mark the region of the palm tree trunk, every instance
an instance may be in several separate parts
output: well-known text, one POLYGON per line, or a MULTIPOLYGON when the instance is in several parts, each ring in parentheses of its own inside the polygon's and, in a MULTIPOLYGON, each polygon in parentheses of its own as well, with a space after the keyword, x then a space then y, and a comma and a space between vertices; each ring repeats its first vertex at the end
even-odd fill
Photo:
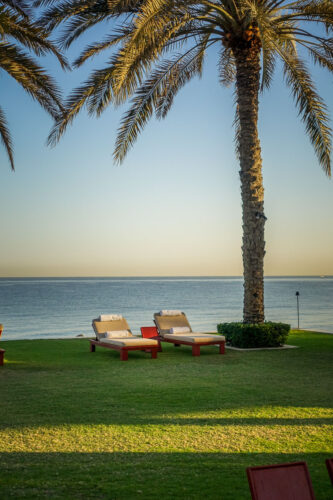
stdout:
POLYGON ((262 165, 260 144, 258 136, 257 124, 258 120, 258 100, 260 69, 260 49, 252 46, 235 51, 236 65, 237 108, 239 123, 238 145, 239 149, 241 186, 243 217, 243 242, 242 251, 243 257, 244 291, 243 322, 248 323, 262 323, 264 319, 264 258, 265 252, 264 229, 265 221, 263 200, 264 196, 262 177, 262 165))

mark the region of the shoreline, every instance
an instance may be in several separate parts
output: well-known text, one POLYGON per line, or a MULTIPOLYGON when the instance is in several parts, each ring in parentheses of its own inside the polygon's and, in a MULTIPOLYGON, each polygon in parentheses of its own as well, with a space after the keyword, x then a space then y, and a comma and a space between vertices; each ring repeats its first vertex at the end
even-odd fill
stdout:
MULTIPOLYGON (((80 334, 73 337, 47 337, 31 338, 9 339, 2 336, 0 339, 0 347, 2 342, 28 341, 47 340, 78 340, 83 339, 88 340, 93 339, 96 337, 93 335, 86 336, 82 334, 80 334)), ((311 329, 301 328, 299 329, 295 328, 291 328, 291 333, 305 332, 319 334, 329 335, 333 335, 333 332, 325 330, 319 329, 311 329)), ((250 349, 243 349, 226 346, 231 349, 240 350, 244 350, 248 351, 250 349)), ((288 344, 287 347, 273 348, 271 349, 279 349, 288 348, 288 344)), ((140 337, 140 335, 136 335, 136 337, 140 337)), ((289 347, 294 347, 293 345, 289 347)), ((269 348, 264 348, 267 349, 269 348)))

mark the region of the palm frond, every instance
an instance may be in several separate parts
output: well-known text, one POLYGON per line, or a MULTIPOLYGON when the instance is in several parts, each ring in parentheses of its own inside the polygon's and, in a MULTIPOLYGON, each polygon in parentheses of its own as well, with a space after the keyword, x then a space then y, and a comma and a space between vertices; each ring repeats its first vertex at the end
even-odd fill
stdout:
POLYGON ((195 75, 200 75, 202 67, 202 59, 205 48, 200 44, 198 47, 194 47, 184 54, 176 56, 171 60, 164 61, 153 71, 151 75, 137 91, 132 101, 132 105, 123 118, 116 141, 114 157, 117 162, 121 163, 129 149, 133 144, 155 110, 158 118, 164 117, 170 108, 175 95, 185 83, 195 75))
MULTIPOLYGON (((112 87, 113 67, 108 67, 101 70, 96 70, 84 84, 72 91, 65 104, 65 112, 60 116, 58 116, 52 129, 46 142, 53 147, 59 140, 65 131, 68 125, 72 122, 75 117, 85 105, 89 104, 89 99, 95 96, 106 94, 112 87)), ((93 112, 91 108, 90 110, 91 114, 93 112)))
POLYGON ((273 77, 275 66, 275 51, 271 41, 271 37, 264 29, 261 33, 262 51, 262 64, 261 83, 260 87, 262 92, 265 88, 269 88, 273 77))
POLYGON ((9 8, 14 12, 20 15, 24 19, 28 20, 31 16, 31 8, 30 4, 22 0, 0 0, 0 5, 9 8))
POLYGON ((68 64, 65 57, 60 53, 56 47, 48 38, 49 34, 39 26, 30 22, 28 18, 14 12, 8 8, 3 8, 1 12, 1 24, 2 36, 4 40, 12 38, 19 42, 23 46, 33 52, 38 56, 42 56, 48 53, 53 53, 58 59, 63 69, 68 69, 68 64))
POLYGON ((201 77, 202 74, 204 58, 206 50, 215 42, 212 40, 208 46, 209 37, 207 34, 204 38, 203 36, 197 46, 193 47, 180 58, 164 80, 163 81, 163 86, 157 97, 156 110, 156 114, 157 118, 165 118, 171 107, 177 94, 185 85, 189 81, 195 76, 201 77))
POLYGON ((89 59, 97 55, 101 52, 112 47, 121 42, 129 35, 129 30, 125 28, 122 29, 116 30, 115 29, 115 33, 109 36, 102 42, 89 45, 82 52, 78 58, 74 62, 72 66, 76 68, 81 66, 85 62, 89 59))
POLYGON ((55 82, 30 56, 14 45, 0 41, 0 67, 4 70, 20 84, 32 97, 38 101, 43 108, 55 118, 57 118, 62 108, 60 97, 60 92, 55 82))
POLYGON ((49 32, 54 30, 63 23, 63 29, 59 37, 58 42, 61 48, 67 49, 72 43, 86 31, 97 24, 113 16, 113 14, 109 7, 108 0, 86 0, 83 2, 80 0, 62 0, 55 5, 54 2, 50 2, 50 5, 41 16, 38 21, 38 25, 43 27, 49 32))
POLYGON ((228 87, 234 83, 236 74, 235 65, 235 59, 232 50, 229 48, 222 47, 219 60, 219 81, 223 86, 228 87))
POLYGON ((291 87, 293 95, 300 115, 306 126, 306 131, 309 136, 314 148, 319 161, 325 172, 329 176, 331 176, 331 163, 330 159, 331 149, 331 138, 332 132, 329 126, 327 107, 317 93, 308 71, 304 63, 298 58, 283 51, 279 50, 281 56, 284 61, 284 71, 287 84, 291 87))
POLYGON ((1 140, 6 150, 7 154, 11 167, 13 171, 15 170, 13 154, 13 148, 12 141, 8 126, 5 115, 1 107, 0 108, 0 132, 1 140))

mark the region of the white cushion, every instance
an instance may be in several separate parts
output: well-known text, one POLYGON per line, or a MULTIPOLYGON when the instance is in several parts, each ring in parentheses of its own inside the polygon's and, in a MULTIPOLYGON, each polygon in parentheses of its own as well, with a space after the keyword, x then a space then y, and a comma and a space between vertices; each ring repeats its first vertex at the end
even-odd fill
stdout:
POLYGON ((177 326, 179 327, 174 327, 170 329, 170 333, 173 334, 180 334, 187 333, 191 331, 189 327, 185 326, 186 327, 181 327, 177 326))
POLYGON ((101 314, 99 317, 99 321, 111 321, 120 320, 124 317, 122 315, 116 314, 101 314))
POLYGON ((182 311, 178 310, 161 310, 159 314, 161 316, 172 316, 181 315, 182 313, 182 311))
POLYGON ((101 339, 101 343, 120 346, 158 346, 158 342, 155 340, 147 338, 135 337, 131 337, 127 338, 107 339, 101 339))
POLYGON ((179 335, 171 334, 164 334, 164 338, 175 342, 177 341, 182 342, 182 341, 197 344, 195 343, 201 344, 199 343, 212 342, 210 343, 225 341, 225 337, 220 335, 215 335, 196 333, 192 333, 190 334, 177 334, 179 335))
POLYGON ((117 331, 108 331, 104 333, 104 337, 102 337, 108 339, 113 338, 119 338, 132 337, 131 333, 127 330, 119 330, 117 331))

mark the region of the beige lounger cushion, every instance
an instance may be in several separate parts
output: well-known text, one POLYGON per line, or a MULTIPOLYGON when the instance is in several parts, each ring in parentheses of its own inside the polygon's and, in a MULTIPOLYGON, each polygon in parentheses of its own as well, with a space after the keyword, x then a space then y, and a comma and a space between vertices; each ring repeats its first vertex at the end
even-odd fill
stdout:
POLYGON ((128 338, 122 338, 114 339, 116 338, 108 339, 101 339, 101 343, 117 345, 118 346, 141 346, 148 345, 146 346, 158 345, 158 341, 151 339, 147 338, 135 337, 130 337, 128 338))
POLYGON ((133 334, 132 333, 127 322, 125 318, 121 318, 120 320, 106 321, 100 321, 97 319, 93 320, 92 325, 95 332, 97 338, 100 339, 103 337, 106 332, 110 331, 122 331, 127 330, 131 336, 133 334))
POLYGON ((191 329, 190 328, 186 326, 185 327, 181 327, 177 326, 179 327, 173 327, 170 329, 170 333, 173 334, 177 334, 179 335, 191 333, 191 329))
POLYGON ((112 338, 121 338, 126 337, 126 338, 134 336, 127 330, 120 330, 122 331, 116 330, 118 331, 108 331, 103 334, 101 334, 101 338, 111 339, 112 338))
POLYGON ((216 335, 197 333, 195 333, 191 332, 193 333, 179 335, 175 334, 164 334, 164 338, 170 340, 181 341, 185 341, 195 343, 212 342, 217 341, 215 342, 225 341, 225 337, 220 335, 216 335))
POLYGON ((161 316, 155 312, 154 319, 158 328, 160 335, 162 336, 167 333, 170 333, 170 329, 174 327, 188 327, 190 332, 192 331, 189 323, 187 319, 185 314, 183 314, 172 316, 161 316))

